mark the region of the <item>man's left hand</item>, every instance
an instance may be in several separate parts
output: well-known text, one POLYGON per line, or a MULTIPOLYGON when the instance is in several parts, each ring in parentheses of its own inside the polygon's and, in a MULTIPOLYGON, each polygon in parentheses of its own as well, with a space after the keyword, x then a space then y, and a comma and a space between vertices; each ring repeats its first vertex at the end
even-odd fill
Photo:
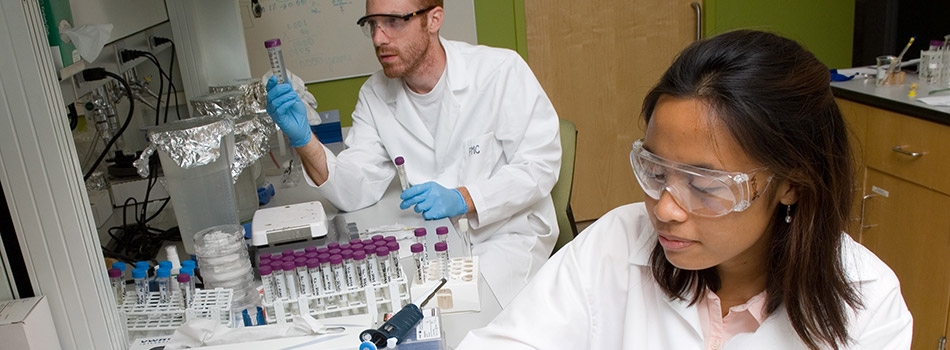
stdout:
POLYGON ((468 207, 461 193, 456 189, 448 189, 434 182, 429 182, 422 184, 413 186, 403 191, 400 196, 401 200, 400 209, 404 210, 414 205, 414 209, 417 213, 421 213, 426 220, 434 220, 462 215, 468 211, 468 207))

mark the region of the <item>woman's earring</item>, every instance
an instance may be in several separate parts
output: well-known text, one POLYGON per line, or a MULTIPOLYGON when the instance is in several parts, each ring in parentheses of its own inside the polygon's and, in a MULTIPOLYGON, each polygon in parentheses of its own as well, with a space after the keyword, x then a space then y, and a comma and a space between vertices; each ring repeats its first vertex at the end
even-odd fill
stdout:
POLYGON ((785 219, 785 222, 790 224, 792 220, 792 216, 791 215, 792 207, 790 203, 788 206, 787 204, 787 211, 785 219))

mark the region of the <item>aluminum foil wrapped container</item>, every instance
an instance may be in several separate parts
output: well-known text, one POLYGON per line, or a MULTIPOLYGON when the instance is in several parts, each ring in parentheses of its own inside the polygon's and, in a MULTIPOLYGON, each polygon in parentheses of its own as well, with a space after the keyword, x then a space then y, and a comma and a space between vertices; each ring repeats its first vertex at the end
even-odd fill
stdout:
POLYGON ((204 116, 176 121, 147 129, 151 143, 143 151, 140 157, 133 163, 143 178, 149 176, 148 159, 156 150, 164 151, 180 168, 189 169, 208 164, 217 160, 221 153, 222 138, 234 132, 234 125, 232 120, 225 116, 204 116))
POLYGON ((247 114, 237 118, 234 120, 235 150, 235 154, 231 169, 233 177, 236 181, 242 171, 268 152, 269 141, 272 134, 278 129, 270 117, 265 111, 260 113, 247 114))
POLYGON ((259 78, 244 78, 230 81, 218 86, 209 86, 210 93, 217 93, 229 91, 240 91, 244 93, 243 102, 247 108, 245 113, 260 113, 266 111, 266 91, 264 85, 259 78))
POLYGON ((194 98, 191 103, 197 115, 205 116, 210 115, 214 116, 223 115, 237 116, 241 115, 248 114, 249 107, 245 100, 244 92, 239 91, 225 91, 221 92, 212 93, 194 98))

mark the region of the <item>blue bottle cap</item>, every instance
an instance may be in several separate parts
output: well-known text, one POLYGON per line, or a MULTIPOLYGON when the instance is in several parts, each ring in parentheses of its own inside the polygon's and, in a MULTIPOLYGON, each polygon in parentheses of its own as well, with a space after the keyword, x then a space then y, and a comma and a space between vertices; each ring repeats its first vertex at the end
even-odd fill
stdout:
POLYGON ((141 268, 149 269, 150 267, 150 265, 148 261, 138 261, 135 263, 135 267, 136 269, 141 268))
POLYGON ((166 277, 170 277, 170 269, 166 268, 159 268, 157 271, 157 272, 156 276, 162 278, 166 277))
POLYGON ((164 268, 166 267, 170 269, 171 269, 172 266, 172 262, 168 260, 164 260, 159 262, 159 266, 160 268, 164 268))
POLYGON ((190 276, 194 276, 194 269, 191 267, 182 267, 179 272, 181 274, 187 274, 190 276))
POLYGON ((135 279, 145 278, 147 275, 147 269, 137 268, 132 271, 132 277, 135 279))
POLYGON ((111 265, 112 268, 116 268, 123 272, 124 273, 125 272, 127 267, 126 264, 126 263, 119 261, 115 262, 111 265))

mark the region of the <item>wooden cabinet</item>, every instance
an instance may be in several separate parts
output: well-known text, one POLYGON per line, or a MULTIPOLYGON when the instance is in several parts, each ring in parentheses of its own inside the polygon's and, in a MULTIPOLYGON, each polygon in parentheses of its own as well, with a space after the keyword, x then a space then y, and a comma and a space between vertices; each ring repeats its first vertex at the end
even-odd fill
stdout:
POLYGON ((914 318, 913 349, 936 349, 950 331, 950 266, 945 260, 950 256, 950 139, 950 127, 901 114, 843 100, 838 101, 858 140, 863 138, 863 167, 858 168, 858 175, 866 173, 862 195, 864 202, 859 201, 854 205, 862 226, 856 237, 894 270, 901 282, 902 293, 914 318))

